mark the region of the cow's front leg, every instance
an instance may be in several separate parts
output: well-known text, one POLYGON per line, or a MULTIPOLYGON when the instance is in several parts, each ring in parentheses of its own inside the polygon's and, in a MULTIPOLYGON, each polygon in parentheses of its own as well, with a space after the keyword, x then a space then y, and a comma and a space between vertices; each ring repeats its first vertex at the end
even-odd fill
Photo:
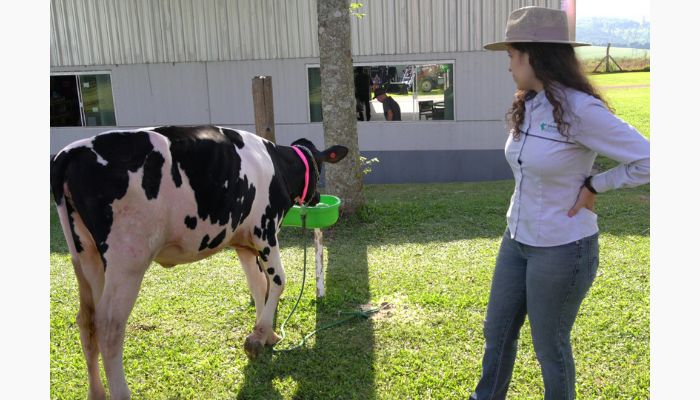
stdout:
POLYGON ((253 332, 246 338, 245 345, 245 351, 249 358, 254 359, 261 353, 265 345, 271 346, 278 342, 280 338, 273 330, 273 321, 280 296, 283 291, 286 280, 285 273, 281 261, 280 251, 278 246, 266 247, 260 254, 260 259, 264 272, 268 276, 269 284, 267 300, 260 316, 257 320, 253 332))

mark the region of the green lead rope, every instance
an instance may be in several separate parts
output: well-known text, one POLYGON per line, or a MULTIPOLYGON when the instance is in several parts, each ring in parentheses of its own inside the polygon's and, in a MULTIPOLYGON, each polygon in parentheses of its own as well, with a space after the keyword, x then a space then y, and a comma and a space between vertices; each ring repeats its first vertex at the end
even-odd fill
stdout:
MULTIPOLYGON (((297 345, 284 349, 280 349, 273 347, 272 352, 286 352, 295 350, 304 346, 307 340, 319 332, 342 324, 350 321, 356 318, 367 319, 373 314, 380 311, 383 307, 379 307, 363 311, 339 312, 339 315, 346 315, 348 316, 340 320, 320 327, 303 337, 297 345)), ((302 204, 300 213, 302 224, 302 234, 304 253, 303 277, 300 292, 295 304, 289 314, 280 327, 281 335, 281 339, 275 345, 279 345, 286 337, 286 333, 284 327, 294 313, 302 297, 306 279, 307 261, 306 225, 307 207, 302 204)))

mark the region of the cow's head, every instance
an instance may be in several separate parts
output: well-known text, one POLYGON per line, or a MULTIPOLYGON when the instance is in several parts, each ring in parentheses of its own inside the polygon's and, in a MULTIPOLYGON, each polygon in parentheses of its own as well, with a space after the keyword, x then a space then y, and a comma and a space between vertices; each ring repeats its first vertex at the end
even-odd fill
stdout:
MULTIPOLYGON (((322 168, 324 162, 336 163, 342 160, 348 153, 348 148, 344 146, 335 145, 323 151, 319 151, 312 142, 305 138, 301 138, 292 143, 292 146, 296 146, 309 151, 313 158, 310 166, 310 181, 307 196, 303 201, 307 201, 309 206, 314 206, 320 202, 320 194, 318 190, 318 185, 322 168)), ((308 157, 307 151, 302 152, 308 157)))

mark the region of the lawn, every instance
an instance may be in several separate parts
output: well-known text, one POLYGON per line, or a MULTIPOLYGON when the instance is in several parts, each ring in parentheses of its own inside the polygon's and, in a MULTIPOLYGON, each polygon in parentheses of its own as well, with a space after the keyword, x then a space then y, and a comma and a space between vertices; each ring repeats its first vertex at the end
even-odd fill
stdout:
POLYGON ((598 86, 603 87, 628 86, 635 86, 650 85, 650 72, 627 72, 625 73, 589 74, 590 79, 598 86))
MULTIPOLYGON (((296 342, 302 334, 342 317, 337 313, 386 303, 387 309, 366 320, 358 320, 318 333, 302 349, 287 353, 267 354, 250 363, 243 352, 242 343, 253 326, 255 312, 250 303, 245 277, 234 252, 226 251, 200 262, 168 269, 153 265, 146 275, 139 298, 126 328, 125 371, 134 399, 465 399, 478 381, 483 344, 482 329, 490 283, 513 181, 496 182, 366 186, 367 206, 354 217, 346 219, 325 232, 327 297, 316 300, 313 276, 308 276, 305 293, 294 318, 287 325, 288 345, 296 342)), ((572 334, 577 371, 577 396, 582 399, 644 399, 649 397, 649 185, 602 194, 598 200, 601 254, 598 276, 584 303, 572 334)), ((55 211, 51 204, 50 306, 51 322, 50 379, 52 399, 85 398, 87 390, 86 374, 75 317, 78 308, 77 286, 55 211)), ((527 321, 523 331, 509 399, 537 399, 544 393, 527 321)), ((303 251, 300 230, 287 228, 281 233, 282 255, 288 276, 288 285, 279 306, 279 317, 287 317, 300 290, 303 251)), ((614 89, 605 92, 624 120, 633 121, 648 138, 648 102, 622 91, 639 89, 614 89)))

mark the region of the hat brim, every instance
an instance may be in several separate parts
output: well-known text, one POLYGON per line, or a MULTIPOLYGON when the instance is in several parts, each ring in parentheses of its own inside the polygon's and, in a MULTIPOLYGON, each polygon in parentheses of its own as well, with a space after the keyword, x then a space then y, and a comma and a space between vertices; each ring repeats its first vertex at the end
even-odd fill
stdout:
POLYGON ((508 49, 508 45, 515 43, 547 43, 570 44, 572 47, 589 46, 592 44, 580 42, 562 41, 548 40, 544 41, 528 40, 515 40, 513 41, 509 41, 497 42, 484 45, 484 49, 494 51, 504 51, 508 49))

